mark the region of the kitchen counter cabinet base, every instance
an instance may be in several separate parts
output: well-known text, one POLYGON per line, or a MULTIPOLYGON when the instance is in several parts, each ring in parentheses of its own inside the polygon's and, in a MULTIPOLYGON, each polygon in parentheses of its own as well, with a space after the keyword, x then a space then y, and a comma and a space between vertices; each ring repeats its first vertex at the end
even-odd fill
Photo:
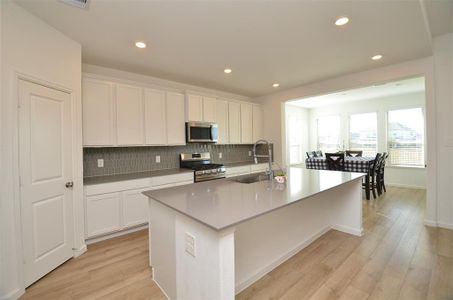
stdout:
POLYGON ((153 278, 170 299, 230 299, 276 267, 307 246, 330 229, 334 229, 358 236, 362 235, 362 200, 361 177, 349 182, 300 201, 230 227, 220 230, 216 230, 157 201, 149 198, 150 218, 150 265, 153 269, 153 278), (186 251, 187 245, 187 234, 195 238, 194 247, 195 257, 186 251))

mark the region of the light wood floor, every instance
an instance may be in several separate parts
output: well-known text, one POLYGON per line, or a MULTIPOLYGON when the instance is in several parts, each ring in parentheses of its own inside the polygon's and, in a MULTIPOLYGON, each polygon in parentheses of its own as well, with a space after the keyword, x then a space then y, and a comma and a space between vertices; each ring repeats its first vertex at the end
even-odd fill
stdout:
MULTIPOLYGON (((423 227, 423 216, 425 201, 425 191, 399 188, 389 188, 387 193, 378 199, 364 202, 363 209, 365 235, 360 238, 332 230, 238 295, 237 299, 409 299, 453 299, 453 231, 423 227)), ((163 295, 150 278, 148 259, 147 232, 143 231, 89 246, 87 253, 69 261, 27 289, 26 294, 20 299, 165 299, 163 295)))

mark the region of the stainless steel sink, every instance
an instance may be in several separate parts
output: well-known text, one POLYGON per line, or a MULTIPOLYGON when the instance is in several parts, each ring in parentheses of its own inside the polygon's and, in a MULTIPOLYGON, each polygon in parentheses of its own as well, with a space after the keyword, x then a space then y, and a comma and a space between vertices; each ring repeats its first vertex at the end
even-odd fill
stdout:
POLYGON ((246 175, 230 178, 231 181, 239 182, 237 183, 249 184, 261 181, 267 181, 269 180, 269 176, 267 174, 262 173, 258 174, 246 175))

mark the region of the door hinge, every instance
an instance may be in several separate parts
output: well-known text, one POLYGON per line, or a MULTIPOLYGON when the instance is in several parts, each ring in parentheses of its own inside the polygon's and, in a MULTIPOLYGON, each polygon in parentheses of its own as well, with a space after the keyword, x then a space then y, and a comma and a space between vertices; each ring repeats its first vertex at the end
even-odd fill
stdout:
POLYGON ((20 175, 19 178, 19 187, 22 187, 22 180, 20 175))

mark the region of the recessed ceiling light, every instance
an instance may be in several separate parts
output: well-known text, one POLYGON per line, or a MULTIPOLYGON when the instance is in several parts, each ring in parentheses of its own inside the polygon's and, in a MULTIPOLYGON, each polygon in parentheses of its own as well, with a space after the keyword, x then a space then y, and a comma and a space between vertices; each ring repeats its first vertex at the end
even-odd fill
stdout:
POLYGON ((135 44, 136 48, 137 47, 142 49, 147 47, 145 46, 147 46, 145 42, 139 41, 138 40, 135 44))
POLYGON ((273 87, 275 87, 273 88, 279 87, 279 83, 275 83, 271 86, 273 87))
POLYGON ((228 69, 224 69, 224 73, 229 74, 233 71, 231 69, 227 68, 228 69))
POLYGON ((338 18, 335 22, 335 25, 340 26, 342 26, 348 23, 349 22, 349 18, 347 17, 342 17, 338 18))
POLYGON ((383 55, 379 54, 375 55, 370 58, 373 60, 379 60, 383 58, 383 55))

